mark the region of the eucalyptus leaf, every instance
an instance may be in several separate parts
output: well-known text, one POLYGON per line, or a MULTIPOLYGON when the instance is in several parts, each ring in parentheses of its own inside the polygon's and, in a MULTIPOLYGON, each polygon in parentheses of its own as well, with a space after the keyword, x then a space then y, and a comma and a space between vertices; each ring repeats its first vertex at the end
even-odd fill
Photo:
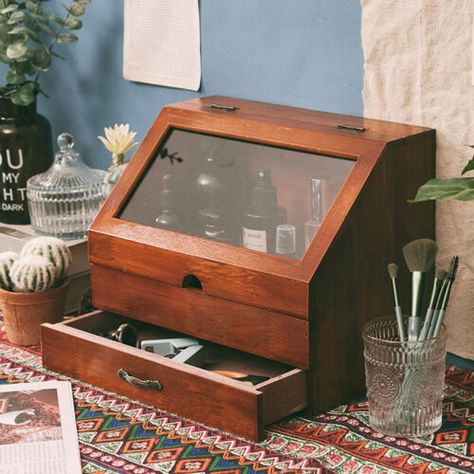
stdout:
POLYGON ((18 41, 13 43, 7 47, 6 54, 9 59, 13 59, 18 60, 25 56, 28 52, 28 48, 27 44, 23 41, 18 41))
POLYGON ((57 40, 58 43, 69 43, 78 41, 78 37, 75 35, 71 33, 64 33, 66 34, 62 34, 58 35, 57 40))
POLYGON ((71 4, 71 6, 66 8, 69 13, 73 16, 76 17, 81 16, 85 13, 86 5, 76 1, 71 4))
POLYGON ((0 62, 6 65, 5 77, 6 85, 0 85, 0 91, 4 91, 17 105, 26 105, 32 102, 38 93, 44 94, 38 84, 38 76, 49 69, 53 57, 63 58, 56 50, 59 44, 75 42, 79 38, 72 32, 82 28, 83 23, 78 17, 82 16, 91 0, 64 0, 66 4, 62 5, 67 12, 62 16, 56 12, 54 2, 48 2, 44 0, 0 0, 0 62))
POLYGON ((474 200, 474 178, 453 178, 451 179, 434 179, 430 180, 424 185, 420 187, 415 198, 412 202, 417 202, 431 200, 440 200, 451 199, 463 201, 467 201, 474 200))
POLYGON ((48 18, 52 21, 53 21, 59 25, 62 26, 65 24, 64 19, 60 16, 54 13, 50 13, 48 16, 48 18))
POLYGON ((1 9, 0 12, 1 15, 6 15, 15 11, 18 10, 18 5, 16 4, 11 4, 5 8, 1 9))
POLYGON ((5 75, 5 80, 7 84, 17 85, 22 83, 25 82, 26 78, 24 74, 18 74, 17 72, 10 70, 5 75))
POLYGON ((16 26, 7 33, 10 35, 29 35, 34 32, 28 28, 28 27, 20 25, 16 26))
POLYGON ((51 56, 47 50, 37 50, 33 59, 33 65, 40 70, 45 71, 47 71, 51 65, 51 56))
POLYGON ((40 3, 39 1, 35 2, 30 1, 26 1, 25 4, 26 8, 29 12, 36 13, 38 12, 40 7, 40 3))
POLYGON ((20 11, 15 11, 17 12, 12 13, 9 18, 7 22, 7 24, 12 25, 19 23, 23 21, 25 17, 25 13, 20 11))
POLYGON ((30 82, 21 87, 16 90, 9 96, 11 101, 15 104, 22 106, 26 106, 30 104, 35 100, 36 94, 36 89, 35 84, 30 82))
POLYGON ((466 174, 467 172, 472 171, 474 170, 474 158, 470 160, 465 167, 462 172, 462 175, 466 174))
POLYGON ((83 24, 81 20, 77 18, 67 18, 64 22, 64 24, 68 29, 73 30, 77 30, 81 29, 82 25, 83 24))

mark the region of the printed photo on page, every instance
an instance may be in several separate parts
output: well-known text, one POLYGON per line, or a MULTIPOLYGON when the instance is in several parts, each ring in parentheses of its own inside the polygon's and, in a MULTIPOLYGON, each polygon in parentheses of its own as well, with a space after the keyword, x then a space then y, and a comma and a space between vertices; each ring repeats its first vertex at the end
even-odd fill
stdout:
POLYGON ((69 382, 49 381, 48 382, 24 383, 9 385, 0 385, 0 474, 34 474, 38 473, 47 474, 73 474, 82 472, 79 451, 71 385, 69 382))

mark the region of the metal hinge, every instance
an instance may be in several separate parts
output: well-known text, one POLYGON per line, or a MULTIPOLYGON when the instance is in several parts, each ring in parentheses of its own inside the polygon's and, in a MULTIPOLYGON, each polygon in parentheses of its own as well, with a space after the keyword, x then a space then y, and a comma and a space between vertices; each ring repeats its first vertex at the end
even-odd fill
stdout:
POLYGON ((239 108, 234 106, 225 105, 217 104, 212 104, 208 107, 212 109, 225 111, 229 112, 233 112, 239 110, 239 108))
POLYGON ((363 127, 355 126, 351 125, 339 124, 341 125, 337 125, 337 129, 341 129, 359 132, 364 132, 369 129, 363 127))

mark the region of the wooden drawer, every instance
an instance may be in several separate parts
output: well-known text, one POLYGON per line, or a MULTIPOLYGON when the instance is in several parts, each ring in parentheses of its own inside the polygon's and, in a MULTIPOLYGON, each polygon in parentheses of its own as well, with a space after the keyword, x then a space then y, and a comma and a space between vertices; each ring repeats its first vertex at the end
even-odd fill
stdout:
POLYGON ((273 360, 286 363, 296 367, 307 369, 309 365, 308 321, 282 314, 206 295, 203 291, 179 287, 104 267, 91 264, 91 278, 93 290, 93 302, 95 307, 137 319, 162 327, 178 331, 273 360))
POLYGON ((43 362, 45 367, 131 398, 225 430, 252 440, 261 440, 264 426, 304 408, 307 400, 306 373, 283 364, 254 356, 210 343, 206 345, 211 365, 206 368, 198 368, 175 362, 167 358, 110 340, 100 335, 115 328, 122 322, 130 322, 138 329, 141 337, 151 338, 177 336, 182 335, 125 318, 112 313, 99 311, 57 324, 44 324, 42 328, 43 362), (269 379, 257 385, 237 381, 214 372, 215 368, 268 376, 269 379), (161 386, 141 387, 126 381, 118 375, 120 369, 141 380, 158 381, 161 386))

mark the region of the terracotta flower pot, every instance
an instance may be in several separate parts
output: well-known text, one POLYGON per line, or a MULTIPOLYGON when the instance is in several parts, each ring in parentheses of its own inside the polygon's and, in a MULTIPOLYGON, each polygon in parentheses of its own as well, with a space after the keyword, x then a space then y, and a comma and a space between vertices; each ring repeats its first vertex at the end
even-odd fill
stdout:
POLYGON ((8 339, 13 343, 24 346, 40 344, 40 325, 45 322, 54 323, 61 321, 64 315, 65 301, 67 292, 69 285, 69 281, 67 280, 62 286, 46 291, 30 293, 16 292, 6 291, 0 288, 0 304, 3 314, 8 339))

